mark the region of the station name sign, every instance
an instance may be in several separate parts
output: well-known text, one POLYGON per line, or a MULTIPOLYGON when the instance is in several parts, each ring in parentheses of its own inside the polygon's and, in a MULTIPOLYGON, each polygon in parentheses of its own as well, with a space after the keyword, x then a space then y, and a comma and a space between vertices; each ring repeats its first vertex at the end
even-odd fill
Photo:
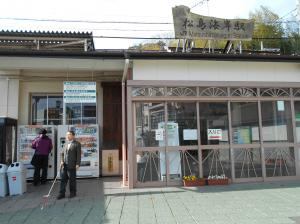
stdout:
POLYGON ((172 9, 175 34, 175 38, 182 39, 214 39, 237 40, 251 40, 253 32, 254 26, 254 20, 238 19, 225 19, 213 17, 204 16, 192 13, 191 13, 189 8, 185 6, 177 6, 172 9))

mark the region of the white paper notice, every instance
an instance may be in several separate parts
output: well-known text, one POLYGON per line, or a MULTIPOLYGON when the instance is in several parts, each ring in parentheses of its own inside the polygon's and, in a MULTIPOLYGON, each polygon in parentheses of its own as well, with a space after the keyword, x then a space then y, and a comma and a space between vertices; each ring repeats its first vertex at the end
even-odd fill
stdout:
POLYGON ((208 140, 222 140, 222 129, 209 129, 207 130, 208 140))
POLYGON ((197 140, 197 129, 184 129, 183 132, 183 139, 186 140, 197 140))
POLYGON ((155 132, 155 137, 156 141, 163 141, 164 139, 164 129, 156 129, 155 132))
POLYGON ((278 111, 284 111, 285 109, 284 101, 277 101, 277 107, 278 111))

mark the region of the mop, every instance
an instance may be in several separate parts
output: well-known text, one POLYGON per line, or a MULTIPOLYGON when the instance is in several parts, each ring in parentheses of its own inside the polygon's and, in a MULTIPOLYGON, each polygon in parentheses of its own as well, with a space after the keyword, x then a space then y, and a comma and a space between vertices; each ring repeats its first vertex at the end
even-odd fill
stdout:
POLYGON ((60 169, 52 184, 50 189, 47 195, 43 195, 43 197, 41 209, 42 211, 48 204, 48 200, 52 191, 53 188, 60 173, 61 169, 61 166, 60 169))

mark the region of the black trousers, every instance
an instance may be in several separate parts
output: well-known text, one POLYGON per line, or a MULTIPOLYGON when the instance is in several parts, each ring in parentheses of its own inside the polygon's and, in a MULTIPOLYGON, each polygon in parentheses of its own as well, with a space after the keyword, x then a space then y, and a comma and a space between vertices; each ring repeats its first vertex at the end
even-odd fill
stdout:
POLYGON ((37 163, 35 167, 34 165, 34 184, 38 184, 39 182, 44 183, 47 181, 47 177, 48 163, 48 156, 46 155, 37 155, 37 163), (40 177, 40 173, 42 169, 42 174, 40 177))
POLYGON ((69 180, 69 184, 70 194, 76 194, 76 169, 69 169, 65 163, 62 169, 61 171, 61 175, 60 192, 61 195, 65 195, 66 190, 66 186, 67 186, 69 180))

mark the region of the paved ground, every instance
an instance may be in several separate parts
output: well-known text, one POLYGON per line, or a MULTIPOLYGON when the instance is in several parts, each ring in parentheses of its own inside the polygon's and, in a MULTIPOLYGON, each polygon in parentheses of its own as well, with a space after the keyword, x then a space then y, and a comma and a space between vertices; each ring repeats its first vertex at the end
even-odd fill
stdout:
MULTIPOLYGON (((27 193, 21 196, 0 198, 0 224, 7 224, 39 224, 48 223, 52 224, 79 223, 94 224, 98 223, 145 224, 159 223, 163 224, 180 223, 192 224, 197 223, 218 223, 222 224, 231 223, 243 224, 244 223, 258 224, 278 223, 282 224, 293 223, 300 223, 300 181, 268 183, 236 184, 225 186, 208 186, 196 188, 183 188, 177 187, 137 189, 132 190, 120 188, 120 179, 100 179, 78 180, 78 197, 71 199, 56 200, 54 195, 50 198, 48 207, 41 211, 42 195, 47 193, 50 185, 34 187, 29 184, 27 193)), ((54 188, 55 194, 58 189, 58 185, 54 188)))

